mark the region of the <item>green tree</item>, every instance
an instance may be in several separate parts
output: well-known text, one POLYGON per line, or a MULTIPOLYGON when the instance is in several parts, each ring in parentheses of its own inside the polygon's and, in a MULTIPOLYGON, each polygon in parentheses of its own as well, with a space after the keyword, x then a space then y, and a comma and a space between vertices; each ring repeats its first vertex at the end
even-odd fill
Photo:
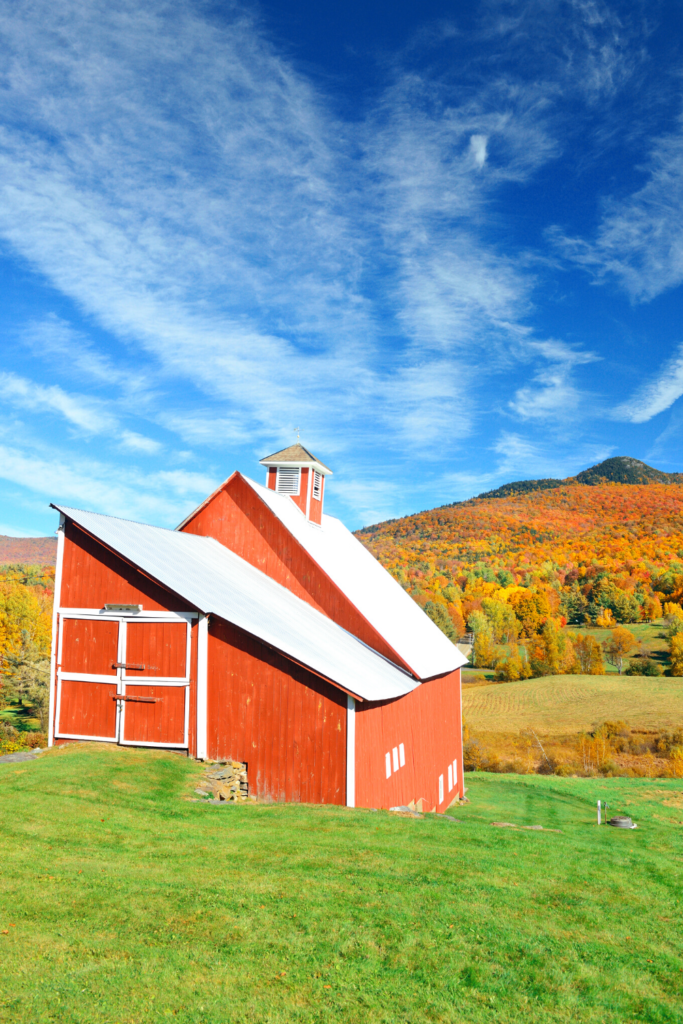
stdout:
POLYGON ((455 628, 453 622, 446 609, 442 604, 428 600, 423 610, 451 641, 455 643, 457 639, 455 628))
POLYGON ((484 598, 482 602, 482 609, 490 623, 494 641, 498 643, 512 643, 517 639, 520 629, 520 624, 511 606, 507 603, 490 598, 484 598))

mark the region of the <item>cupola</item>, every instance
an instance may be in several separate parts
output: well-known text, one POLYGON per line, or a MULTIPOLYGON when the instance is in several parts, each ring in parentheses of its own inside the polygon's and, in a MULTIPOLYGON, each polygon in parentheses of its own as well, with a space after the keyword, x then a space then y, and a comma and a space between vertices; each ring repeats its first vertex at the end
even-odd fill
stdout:
POLYGON ((284 495, 288 495, 310 522, 321 525, 324 497, 325 477, 332 474, 331 470, 322 463, 298 442, 259 461, 267 468, 266 487, 284 495))

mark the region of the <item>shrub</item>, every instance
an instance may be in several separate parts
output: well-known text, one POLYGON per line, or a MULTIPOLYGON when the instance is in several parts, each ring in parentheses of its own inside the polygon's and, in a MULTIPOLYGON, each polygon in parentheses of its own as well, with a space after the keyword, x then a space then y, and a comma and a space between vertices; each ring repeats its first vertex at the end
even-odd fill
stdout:
POLYGON ((624 674, 630 676, 662 676, 663 670, 656 661, 649 657, 637 658, 632 659, 624 674))

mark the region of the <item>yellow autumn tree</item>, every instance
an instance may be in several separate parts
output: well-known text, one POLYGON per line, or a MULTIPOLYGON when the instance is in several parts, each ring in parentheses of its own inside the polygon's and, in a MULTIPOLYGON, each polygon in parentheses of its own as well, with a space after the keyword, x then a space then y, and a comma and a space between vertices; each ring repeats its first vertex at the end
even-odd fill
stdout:
POLYGON ((671 675, 680 677, 683 676, 683 633, 679 633, 672 636, 669 641, 670 658, 671 666, 671 675))

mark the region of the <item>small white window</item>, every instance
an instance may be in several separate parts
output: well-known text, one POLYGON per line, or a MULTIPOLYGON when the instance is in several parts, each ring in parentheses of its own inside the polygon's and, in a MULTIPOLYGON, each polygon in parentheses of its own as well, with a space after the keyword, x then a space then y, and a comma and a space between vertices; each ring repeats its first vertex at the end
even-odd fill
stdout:
POLYGON ((444 776, 440 774, 439 779, 439 804, 443 803, 444 799, 444 776))
POLYGON ((398 771, 399 767, 398 749, 395 747, 393 750, 393 766, 394 772, 398 771))
POLYGON ((452 765, 448 765, 448 788, 449 794, 453 788, 453 772, 452 765))
POLYGON ((317 500, 321 500, 322 480, 322 476, 320 472, 313 470, 313 479, 312 494, 313 498, 317 500))
POLYGON ((277 472, 277 492, 295 496, 299 495, 300 479, 300 469, 292 467, 278 467, 277 472))
POLYGON ((405 754, 404 745, 402 742, 399 746, 399 755, 400 765, 402 768, 405 764, 405 754))
POLYGON ((456 788, 458 783, 457 766, 457 760, 456 758, 453 762, 453 772, 454 786, 456 786, 456 788))
POLYGON ((389 779, 391 775, 391 755, 388 751, 385 756, 386 779, 389 779))

